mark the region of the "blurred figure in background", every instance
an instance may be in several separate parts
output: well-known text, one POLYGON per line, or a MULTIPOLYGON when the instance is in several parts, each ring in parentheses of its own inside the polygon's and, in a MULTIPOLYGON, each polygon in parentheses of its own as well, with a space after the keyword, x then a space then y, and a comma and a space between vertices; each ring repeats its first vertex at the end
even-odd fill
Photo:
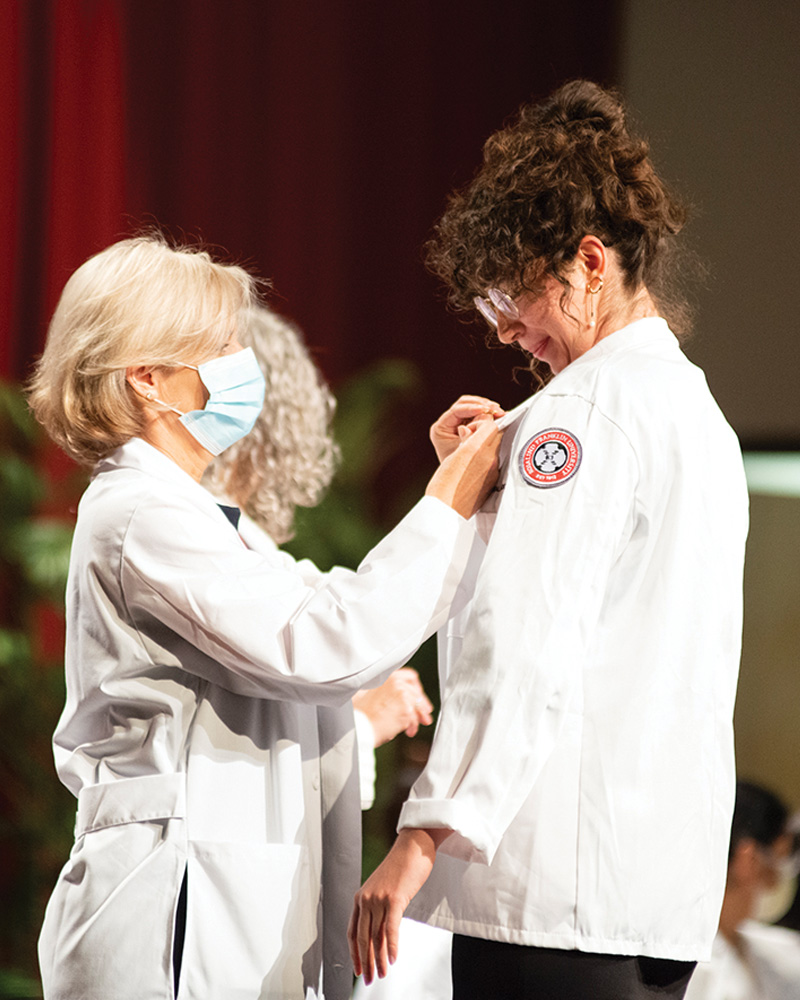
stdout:
MULTIPOLYGON (((239 532, 273 551, 294 537, 295 508, 317 506, 334 476, 340 454, 331 430, 336 401, 313 360, 299 328, 264 305, 256 305, 248 312, 248 321, 239 338, 243 346, 252 349, 266 381, 264 406, 250 433, 218 456, 205 471, 202 482, 221 502, 241 509, 239 532)), ((369 808, 374 800, 375 766, 374 750, 402 732, 413 738, 420 726, 432 723, 432 707, 413 668, 403 666, 378 687, 357 692, 352 699, 356 734, 361 808, 369 808)), ((309 580, 324 577, 307 559, 301 563, 309 580)), ((339 711, 349 721, 350 708, 317 710, 318 717, 325 720, 326 712, 339 711)))
POLYGON ((735 810, 732 827, 727 880, 719 926, 711 961, 699 964, 687 990, 686 1000, 797 1000, 800 996, 800 936, 795 931, 761 922, 783 914, 768 911, 770 901, 784 899, 784 907, 791 895, 780 889, 797 877, 797 856, 793 851, 793 837, 788 828, 788 810, 779 798, 759 785, 741 781, 737 785, 735 810))

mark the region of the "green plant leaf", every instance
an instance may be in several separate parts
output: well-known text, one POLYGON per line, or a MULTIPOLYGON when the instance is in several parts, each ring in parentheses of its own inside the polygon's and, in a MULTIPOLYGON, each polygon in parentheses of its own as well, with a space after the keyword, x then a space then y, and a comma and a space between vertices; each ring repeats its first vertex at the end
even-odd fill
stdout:
POLYGON ((7 998, 7 1000, 26 1000, 26 998, 42 998, 42 991, 39 983, 23 973, 12 970, 0 970, 0 998, 7 998))
POLYGON ((40 429, 28 407, 26 399, 19 388, 6 382, 0 381, 0 428, 4 437, 18 436, 30 447, 34 446, 41 434, 40 429))
POLYGON ((18 518, 28 516, 37 502, 42 499, 46 492, 45 484, 42 476, 29 460, 10 452, 0 454, 0 493, 3 497, 3 523, 5 524, 18 518))
POLYGON ((69 556, 74 527, 71 523, 52 518, 41 518, 18 523, 8 543, 8 552, 22 568, 28 582, 45 597, 62 603, 69 566, 69 556))

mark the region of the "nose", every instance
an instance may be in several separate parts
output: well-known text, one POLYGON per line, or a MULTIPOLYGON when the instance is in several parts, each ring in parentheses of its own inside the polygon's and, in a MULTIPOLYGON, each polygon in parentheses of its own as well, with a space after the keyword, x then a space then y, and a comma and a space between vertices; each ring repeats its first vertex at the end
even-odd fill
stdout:
POLYGON ((497 335, 502 344, 511 344, 517 338, 519 322, 508 318, 503 313, 498 311, 497 316, 497 335))

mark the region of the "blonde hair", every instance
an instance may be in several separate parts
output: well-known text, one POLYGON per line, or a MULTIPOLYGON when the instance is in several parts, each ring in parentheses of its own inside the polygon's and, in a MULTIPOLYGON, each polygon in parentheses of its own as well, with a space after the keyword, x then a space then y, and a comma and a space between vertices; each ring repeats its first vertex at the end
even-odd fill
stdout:
POLYGON ((137 365, 174 367, 186 362, 196 364, 219 354, 224 344, 243 329, 242 314, 256 298, 255 280, 240 267, 215 262, 207 252, 190 246, 171 246, 157 233, 119 241, 86 261, 67 281, 50 324, 46 345, 29 385, 29 405, 50 436, 78 463, 91 465, 143 430, 143 411, 126 379, 126 368, 137 365))
POLYGON ((288 321, 260 305, 251 310, 239 334, 240 343, 253 348, 266 379, 266 390, 264 407, 252 431, 213 461, 205 473, 203 484, 218 496, 225 496, 234 502, 279 544, 293 537, 293 520, 296 506, 312 507, 319 502, 334 473, 339 453, 330 433, 335 401, 309 354, 299 330, 288 321))

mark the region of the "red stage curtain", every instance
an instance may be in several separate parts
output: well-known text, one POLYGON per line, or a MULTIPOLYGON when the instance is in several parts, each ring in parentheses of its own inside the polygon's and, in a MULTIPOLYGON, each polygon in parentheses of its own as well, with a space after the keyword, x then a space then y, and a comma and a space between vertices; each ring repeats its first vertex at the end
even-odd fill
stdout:
POLYGON ((88 256, 124 234, 125 146, 123 79, 123 46, 120 30, 120 5, 112 0, 55 0, 52 19, 50 137, 46 198, 47 212, 42 252, 46 261, 42 303, 46 322, 69 274, 88 256))
POLYGON ((445 314, 437 288, 421 265, 421 247, 452 186, 467 180, 479 161, 482 142, 524 99, 541 96, 565 79, 582 74, 608 83, 614 80, 618 0, 553 5, 541 2, 445 0, 302 2, 295 0, 169 0, 5 0, 3 68, 10 153, 4 163, 2 214, 11 238, 0 271, 0 307, 4 325, 1 374, 20 378, 43 342, 46 318, 69 271, 97 248, 144 224, 160 223, 179 236, 199 237, 275 280, 274 306, 299 320, 333 384, 375 358, 399 354, 413 359, 425 376, 425 398, 409 420, 423 450, 427 422, 459 391, 484 391, 510 406, 525 393, 508 376, 519 355, 469 346, 461 326, 445 314))
POLYGON ((86 257, 125 233, 125 186, 123 73, 123 43, 120 27, 121 2, 110 0, 6 0, 2 7, 2 65, 4 133, 6 148, 0 183, 3 192, 2 215, 7 240, 6 253, 0 269, 0 315, 3 321, 0 376, 19 380, 26 376, 33 356, 41 349, 47 321, 67 276, 86 257))

